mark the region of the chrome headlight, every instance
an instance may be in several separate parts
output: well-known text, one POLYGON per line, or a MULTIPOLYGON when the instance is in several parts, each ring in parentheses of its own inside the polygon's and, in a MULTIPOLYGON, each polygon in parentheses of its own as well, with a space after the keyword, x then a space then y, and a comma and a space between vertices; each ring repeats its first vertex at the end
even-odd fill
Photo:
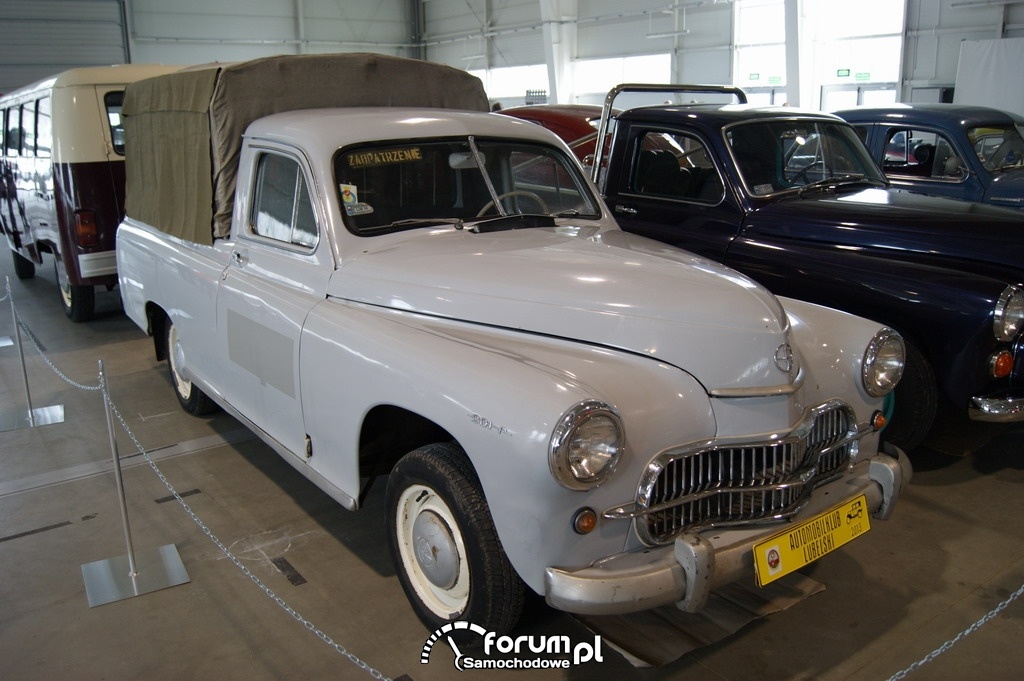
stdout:
POLYGON ((1020 286, 1010 285, 1002 292, 994 310, 994 333, 997 340, 1002 341, 1011 341, 1021 330, 1024 325, 1024 291, 1020 286))
POLYGON ((865 352, 862 367, 862 378, 864 387, 868 394, 874 397, 883 397, 894 388, 902 376, 905 364, 906 352, 902 337, 895 331, 884 326, 874 335, 865 352))
POLYGON ((558 421, 549 444, 549 466, 554 477, 564 487, 575 490, 584 490, 598 485, 608 478, 618 462, 624 447, 624 434, 621 420, 610 406, 595 400, 588 400, 578 404, 565 413, 558 421))

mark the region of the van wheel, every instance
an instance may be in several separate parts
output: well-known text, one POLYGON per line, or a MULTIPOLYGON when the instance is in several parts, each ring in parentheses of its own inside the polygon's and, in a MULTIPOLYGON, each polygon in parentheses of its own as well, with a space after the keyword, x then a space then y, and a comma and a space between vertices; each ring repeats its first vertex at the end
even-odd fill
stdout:
POLYGON ((30 260, 21 255, 17 252, 12 250, 13 261, 15 273, 18 279, 23 280, 34 278, 35 273, 35 264, 30 260))
POLYGON ((478 479, 461 448, 451 442, 423 446, 405 455, 391 472, 387 486, 387 522, 389 545, 401 584, 415 613, 430 631, 457 620, 467 621, 499 634, 507 633, 515 626, 523 610, 525 586, 504 553, 478 479))
POLYGON ((183 409, 190 414, 200 416, 209 414, 217 410, 217 405, 200 389, 180 373, 180 368, 183 364, 184 354, 176 328, 169 319, 166 323, 166 341, 167 357, 170 377, 178 400, 183 409))
POLYGON ((62 258, 57 254, 54 259, 55 265, 55 273, 59 289, 62 306, 67 317, 75 322, 84 322, 89 320, 93 317, 95 306, 95 293, 92 285, 84 286, 70 284, 62 258))

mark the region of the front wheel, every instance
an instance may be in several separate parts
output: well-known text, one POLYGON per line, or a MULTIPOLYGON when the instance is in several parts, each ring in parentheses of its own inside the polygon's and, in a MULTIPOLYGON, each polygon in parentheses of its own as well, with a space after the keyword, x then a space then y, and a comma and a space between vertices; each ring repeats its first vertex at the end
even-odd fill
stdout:
POLYGON ((526 588, 504 553, 478 479, 461 448, 451 442, 421 447, 404 456, 391 472, 387 487, 387 524, 390 549, 403 588, 417 616, 431 631, 456 620, 467 621, 499 634, 510 632, 522 613, 526 588))
POLYGON ((166 325, 166 340, 167 358, 170 377, 178 400, 183 409, 190 414, 198 416, 209 414, 217 410, 217 405, 208 396, 181 373, 184 357, 184 352, 175 325, 168 319, 166 325))
POLYGON ((903 376, 894 391, 894 411, 891 421, 882 432, 882 440, 896 445, 909 453, 920 445, 930 432, 935 419, 938 407, 938 384, 933 370, 927 360, 915 346, 905 341, 906 351, 906 363, 903 376))
POLYGON ((84 322, 90 320, 93 316, 95 308, 95 292, 93 286, 74 285, 70 281, 64 264, 60 255, 55 254, 55 273, 58 285, 63 310, 68 318, 76 322, 84 322))

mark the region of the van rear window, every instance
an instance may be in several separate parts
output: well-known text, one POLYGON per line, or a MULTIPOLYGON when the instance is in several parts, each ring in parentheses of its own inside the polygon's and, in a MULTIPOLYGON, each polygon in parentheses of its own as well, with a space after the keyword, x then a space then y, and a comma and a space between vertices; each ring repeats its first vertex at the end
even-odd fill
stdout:
POLYGON ((124 97, 124 91, 113 91, 107 93, 104 97, 104 102, 109 126, 112 145, 116 153, 123 156, 125 153, 125 139, 123 121, 121 113, 124 97))

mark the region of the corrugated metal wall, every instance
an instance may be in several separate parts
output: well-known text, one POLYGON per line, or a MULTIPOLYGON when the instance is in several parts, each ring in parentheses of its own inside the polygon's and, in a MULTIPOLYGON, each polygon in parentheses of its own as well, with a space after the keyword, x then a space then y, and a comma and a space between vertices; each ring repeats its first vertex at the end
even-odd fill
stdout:
POLYGON ((118 64, 128 61, 122 17, 121 4, 118 0, 0 0, 0 92, 6 92, 76 66, 118 64))
MULTIPOLYGON (((281 53, 367 51, 427 59, 470 70, 544 64, 551 53, 546 42, 555 36, 570 34, 561 58, 571 60, 663 53, 672 55, 675 78, 683 82, 727 82, 731 79, 733 6, 730 0, 636 0, 627 3, 620 0, 0 0, 0 93, 74 66, 135 62, 182 64, 240 60, 281 53), (685 34, 675 31, 681 9, 685 8, 685 34)), ((945 87, 954 84, 960 40, 1024 36, 1024 0, 907 0, 903 94, 906 98, 914 88, 945 87)))

